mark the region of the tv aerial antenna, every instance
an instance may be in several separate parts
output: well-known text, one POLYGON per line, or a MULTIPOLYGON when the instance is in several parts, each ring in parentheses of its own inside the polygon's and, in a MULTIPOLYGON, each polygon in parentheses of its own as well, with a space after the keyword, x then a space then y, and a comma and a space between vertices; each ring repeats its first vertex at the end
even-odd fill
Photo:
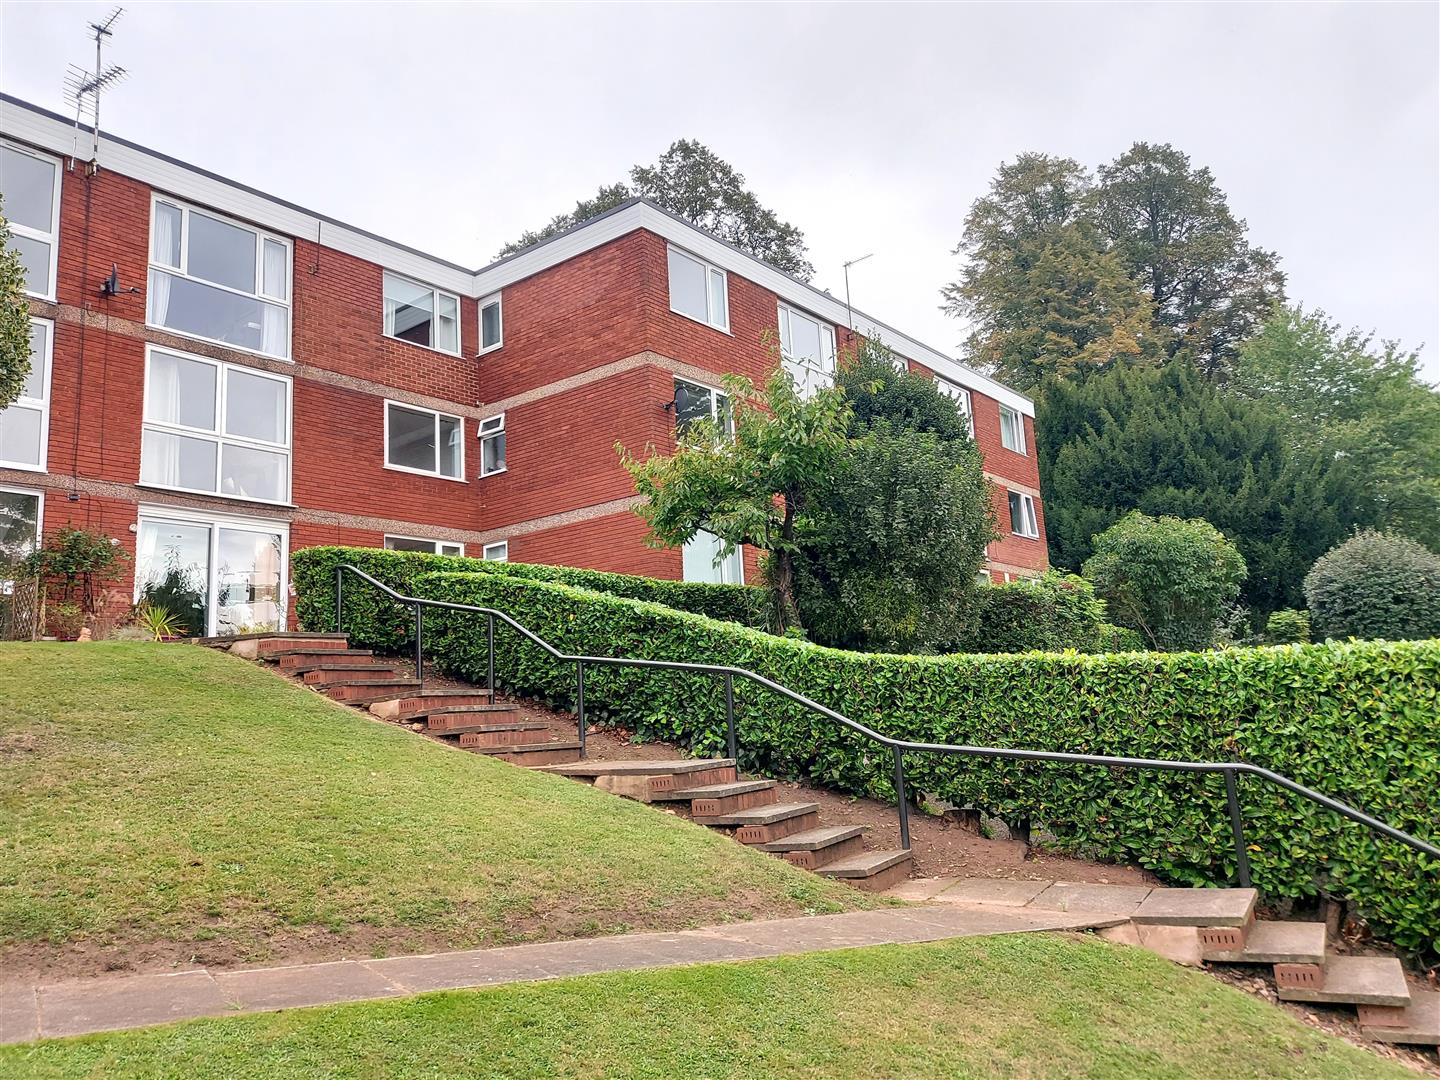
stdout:
POLYGON ((64 82, 66 101, 75 106, 75 149, 72 155, 71 168, 78 154, 78 145, 81 121, 88 108, 93 135, 90 164, 93 172, 98 160, 101 133, 100 122, 100 108, 102 92, 127 77, 126 69, 117 65, 104 66, 103 49, 108 38, 113 36, 114 26, 124 13, 124 7, 115 7, 103 21, 89 23, 88 27, 94 36, 96 56, 94 72, 75 65, 69 67, 64 82))

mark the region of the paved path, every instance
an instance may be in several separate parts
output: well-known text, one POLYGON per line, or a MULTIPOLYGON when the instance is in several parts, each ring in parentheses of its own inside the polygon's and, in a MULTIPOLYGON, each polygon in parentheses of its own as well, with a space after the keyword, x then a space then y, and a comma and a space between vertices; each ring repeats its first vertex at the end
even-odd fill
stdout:
POLYGON ((889 895, 908 900, 937 904, 1022 910, 1029 914, 1078 912, 1129 917, 1152 892, 1168 892, 1163 887, 1007 879, 938 877, 905 881, 888 891, 889 895))
POLYGON ((916 907, 744 923, 676 933, 644 933, 491 949, 255 969, 213 971, 202 968, 167 974, 96 978, 53 984, 0 988, 0 1043, 131 1028, 179 1020, 403 996, 428 991, 478 987, 597 973, 749 959, 855 947, 1020 932, 1098 928, 1125 921, 1103 914, 977 907, 916 907))

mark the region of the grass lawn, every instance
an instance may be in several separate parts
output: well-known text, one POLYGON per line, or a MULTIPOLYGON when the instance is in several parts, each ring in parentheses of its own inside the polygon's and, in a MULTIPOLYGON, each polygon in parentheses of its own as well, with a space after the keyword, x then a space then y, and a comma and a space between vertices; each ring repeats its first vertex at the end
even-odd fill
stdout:
POLYGON ((622 974, 273 1014, 200 1021, 140 1031, 0 1049, 0 1074, 17 1077, 331 1078, 626 1077, 678 1080, 804 1078, 1194 1078, 1300 1080, 1396 1080, 1414 1073, 1310 1029, 1269 1005, 1146 953, 1090 939, 1036 934, 622 974))
POLYGON ((206 963, 442 949, 873 906, 875 900, 647 807, 573 783, 446 748, 286 683, 260 667, 211 650, 175 644, 0 644, 0 969, 14 975, 88 974, 107 966, 159 967, 192 957, 206 963))

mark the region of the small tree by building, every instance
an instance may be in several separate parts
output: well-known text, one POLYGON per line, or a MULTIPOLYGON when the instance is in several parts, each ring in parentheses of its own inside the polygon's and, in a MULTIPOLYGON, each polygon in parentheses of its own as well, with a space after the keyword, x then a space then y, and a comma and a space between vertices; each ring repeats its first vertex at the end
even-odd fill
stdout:
POLYGON ((1237 597, 1246 574, 1245 560, 1221 532, 1203 519, 1155 518, 1134 511, 1095 538, 1095 553, 1084 563, 1083 576, 1092 582, 1116 623, 1138 631, 1156 650, 1205 649, 1215 643, 1218 626, 1237 597))
POLYGON ((1338 545, 1317 560, 1305 579, 1304 588, 1314 630, 1320 637, 1404 640, 1440 637, 1440 556, 1408 537, 1368 529, 1338 545))

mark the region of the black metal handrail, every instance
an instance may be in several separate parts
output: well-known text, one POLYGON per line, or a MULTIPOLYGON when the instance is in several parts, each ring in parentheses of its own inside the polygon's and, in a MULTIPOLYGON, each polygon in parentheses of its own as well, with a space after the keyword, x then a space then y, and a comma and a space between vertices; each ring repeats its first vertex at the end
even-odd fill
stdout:
POLYGON ((1224 780, 1240 885, 1250 887, 1251 878, 1239 796, 1239 775, 1254 775, 1438 860, 1440 848, 1273 771, 1245 762, 1202 762, 917 742, 889 737, 758 673, 739 667, 689 662, 568 654, 555 647, 502 611, 480 606, 403 595, 351 564, 340 564, 336 570, 336 631, 342 631, 343 577, 348 570, 398 603, 414 606, 416 631, 415 658, 417 677, 423 690, 423 608, 428 607, 486 615, 487 621, 487 688, 494 692, 494 620, 500 620, 558 661, 577 664, 576 701, 579 745, 583 757, 585 750, 584 670, 587 665, 651 668, 723 676, 728 757, 737 757, 733 684, 738 676, 824 716, 850 730, 892 750, 902 848, 910 850, 909 812, 904 773, 904 754, 913 752, 1195 773, 1222 773, 1224 780))

